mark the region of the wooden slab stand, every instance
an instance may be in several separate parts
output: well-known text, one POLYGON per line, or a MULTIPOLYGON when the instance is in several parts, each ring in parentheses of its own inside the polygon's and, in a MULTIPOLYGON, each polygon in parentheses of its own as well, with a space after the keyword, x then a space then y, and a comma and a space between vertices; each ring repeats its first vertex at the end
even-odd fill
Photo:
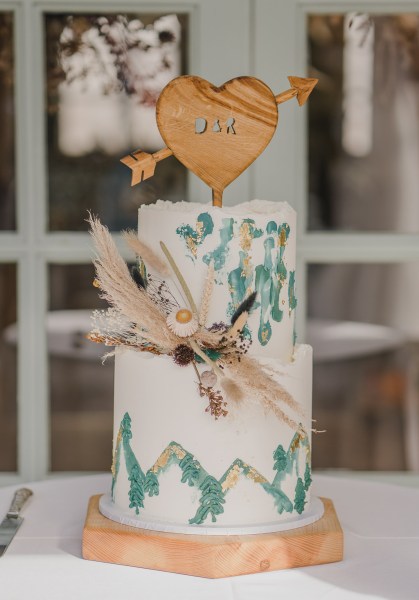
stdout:
POLYGON ((99 511, 99 496, 93 496, 90 500, 83 535, 83 559, 145 568, 211 578, 216 578, 337 562, 343 560, 343 533, 331 500, 322 498, 325 508, 324 516, 314 524, 289 531, 275 533, 234 536, 207 536, 166 533, 140 529, 116 523, 104 517, 99 511))

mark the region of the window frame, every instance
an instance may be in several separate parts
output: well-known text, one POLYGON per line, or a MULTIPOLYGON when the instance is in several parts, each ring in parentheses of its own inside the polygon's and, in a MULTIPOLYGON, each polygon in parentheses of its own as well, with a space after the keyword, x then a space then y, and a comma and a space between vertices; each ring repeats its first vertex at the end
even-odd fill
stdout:
MULTIPOLYGON (((306 23, 307 14, 354 11, 389 13, 419 12, 417 2, 405 2, 324 0, 320 2, 293 0, 282 2, 275 0, 176 0, 113 3, 91 0, 86 4, 82 0, 39 2, 35 0, 0 1, 0 11, 11 11, 14 15, 16 150, 16 209, 17 231, 0 233, 0 261, 17 263, 18 310, 18 473, 0 473, 0 485, 4 485, 65 475, 49 472, 50 424, 48 385, 48 360, 45 319, 48 308, 48 264, 82 264, 91 262, 93 252, 87 232, 47 232, 47 185, 44 107, 44 59, 43 14, 47 12, 157 12, 180 11, 190 13, 189 56, 190 71, 218 84, 238 75, 251 74, 265 81, 276 94, 287 88, 287 75, 306 75, 307 40, 306 23), (216 29, 218 42, 213 44, 213 33, 216 29)), ((270 145, 254 164, 225 191, 226 204, 255 197, 288 201, 298 212, 297 250, 298 320, 298 340, 305 340, 307 266, 312 263, 366 262, 405 262, 419 259, 419 236, 415 234, 312 232, 307 231, 307 109, 292 101, 280 106, 279 127, 270 145)), ((210 201, 210 191, 192 175, 189 180, 190 196, 197 201, 210 201)), ((128 257, 117 234, 116 241, 122 253, 128 257)))
MULTIPOLYGON (((16 484, 20 482, 74 474, 50 472, 50 429, 48 355, 45 322, 49 299, 48 264, 87 264, 91 262, 93 253, 88 233, 72 232, 49 232, 47 228, 47 172, 44 97, 44 40, 43 17, 45 13, 146 12, 183 12, 189 14, 190 24, 188 56, 189 70, 219 84, 239 74, 249 72, 249 4, 231 0, 227 5, 221 0, 186 0, 182 1, 105 3, 94 0, 86 3, 81 0, 44 2, 34 0, 0 1, 0 12, 13 12, 14 40, 16 147, 16 231, 0 232, 0 263, 11 262, 17 265, 18 362, 17 417, 18 436, 17 443, 18 469, 16 473, 0 473, 0 485, 16 484), (232 48, 228 48, 230 25, 234 21, 237 42, 232 48), (224 46, 218 43, 211 46, 212 32, 217 28, 217 36, 226 41, 224 46), (229 49, 232 56, 231 62, 222 59, 229 49), (222 20, 217 19, 217 14, 225 15, 222 20)), ((190 196, 199 201, 207 201, 210 197, 207 187, 192 176, 188 182, 190 196)), ((236 195, 243 196, 249 188, 249 173, 235 183, 235 189, 229 192, 231 199, 236 195)), ((121 236, 116 233, 115 238, 122 254, 128 259, 128 254, 122 243, 121 236)))

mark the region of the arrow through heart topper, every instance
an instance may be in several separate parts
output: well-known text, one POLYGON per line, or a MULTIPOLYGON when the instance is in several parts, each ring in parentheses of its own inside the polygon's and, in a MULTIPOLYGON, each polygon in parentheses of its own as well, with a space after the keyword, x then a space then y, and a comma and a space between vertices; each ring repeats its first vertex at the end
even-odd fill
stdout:
POLYGON ((275 96, 269 87, 261 81, 252 77, 240 77, 233 79, 218 87, 201 78, 194 76, 182 76, 173 80, 162 90, 157 103, 157 124, 161 135, 167 147, 153 154, 149 154, 138 150, 120 160, 132 170, 132 186, 153 176, 157 162, 173 155, 212 189, 213 205, 222 207, 223 190, 236 178, 260 155, 270 142, 277 127, 278 117, 277 105, 296 96, 300 106, 304 105, 318 80, 313 78, 288 77, 291 88, 275 96))

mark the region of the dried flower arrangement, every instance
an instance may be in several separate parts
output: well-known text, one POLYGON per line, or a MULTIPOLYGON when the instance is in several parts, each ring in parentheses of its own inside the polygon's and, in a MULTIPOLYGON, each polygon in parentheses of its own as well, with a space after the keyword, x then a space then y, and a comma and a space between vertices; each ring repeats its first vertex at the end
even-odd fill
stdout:
POLYGON ((110 308, 105 311, 94 311, 93 316, 93 328, 88 336, 90 340, 110 346, 124 345, 136 350, 168 355, 181 367, 192 365, 198 380, 199 395, 208 399, 207 411, 216 419, 227 414, 227 403, 223 396, 234 402, 240 402, 245 395, 260 403, 294 430, 300 430, 301 426, 283 411, 284 404, 296 413, 302 415, 301 407, 284 388, 271 377, 256 360, 246 355, 250 342, 244 335, 243 331, 256 298, 256 292, 251 293, 236 310, 230 324, 218 323, 207 326, 207 319, 214 283, 214 264, 209 264, 199 310, 184 279, 165 243, 159 242, 166 261, 138 239, 134 232, 125 232, 124 240, 137 257, 138 265, 130 271, 127 265, 120 255, 108 230, 97 218, 90 216, 91 233, 98 255, 94 262, 96 271, 95 285, 101 290, 101 297, 109 302, 110 308), (189 306, 181 306, 171 293, 166 281, 174 277, 180 286, 189 306), (210 369, 200 373, 196 363, 206 363, 210 369), (146 273, 145 263, 163 278, 146 273))

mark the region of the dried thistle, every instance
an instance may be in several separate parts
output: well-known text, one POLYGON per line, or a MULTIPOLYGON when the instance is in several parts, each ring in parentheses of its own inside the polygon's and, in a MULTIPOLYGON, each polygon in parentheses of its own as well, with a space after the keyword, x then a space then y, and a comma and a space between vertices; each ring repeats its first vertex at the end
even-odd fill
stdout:
POLYGON ((180 366, 186 366, 194 361, 195 355, 194 351, 189 345, 185 344, 179 344, 174 350, 172 354, 173 359, 176 364, 180 366))
POLYGON ((219 417, 225 417, 229 412, 223 407, 227 406, 227 402, 225 402, 220 392, 221 391, 217 391, 210 387, 206 387, 199 383, 199 390, 201 398, 207 396, 209 403, 205 411, 210 413, 217 421, 219 417))
POLYGON ((141 257, 144 262, 157 272, 162 275, 169 278, 171 277, 170 269, 164 260, 159 257, 150 247, 140 240, 135 231, 127 231, 122 234, 125 242, 136 255, 141 257))

